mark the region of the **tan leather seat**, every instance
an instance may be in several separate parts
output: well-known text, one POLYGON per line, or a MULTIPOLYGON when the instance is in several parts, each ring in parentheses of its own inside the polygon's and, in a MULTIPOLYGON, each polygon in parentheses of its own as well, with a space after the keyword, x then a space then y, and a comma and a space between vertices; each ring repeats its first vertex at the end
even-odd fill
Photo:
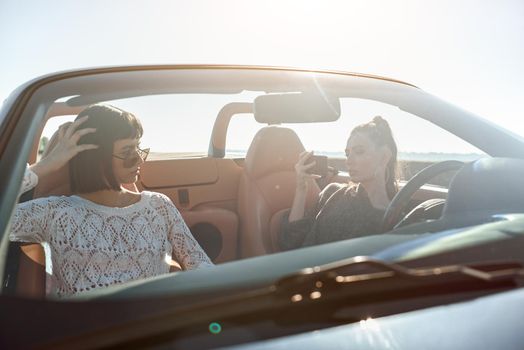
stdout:
MULTIPOLYGON (((294 167, 299 158, 299 154, 304 151, 304 147, 295 132, 291 129, 277 126, 269 126, 261 129, 255 136, 246 155, 244 166, 239 185, 238 204, 238 212, 240 219, 240 254, 242 258, 266 254, 279 251, 277 239, 282 215, 291 207, 296 187, 296 177, 294 167)), ((311 179, 310 190, 307 197, 307 205, 311 206, 316 200, 320 191, 318 185, 311 179)))

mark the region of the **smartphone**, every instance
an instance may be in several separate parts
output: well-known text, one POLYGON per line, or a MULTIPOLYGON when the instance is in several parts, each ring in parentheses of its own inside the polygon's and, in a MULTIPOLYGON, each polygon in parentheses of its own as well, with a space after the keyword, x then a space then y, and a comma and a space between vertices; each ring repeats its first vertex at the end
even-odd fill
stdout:
POLYGON ((314 160, 315 164, 315 165, 307 170, 307 173, 312 174, 319 175, 323 177, 327 175, 328 171, 328 169, 327 156, 315 155, 314 155, 309 158, 307 163, 306 164, 306 165, 312 163, 314 160))

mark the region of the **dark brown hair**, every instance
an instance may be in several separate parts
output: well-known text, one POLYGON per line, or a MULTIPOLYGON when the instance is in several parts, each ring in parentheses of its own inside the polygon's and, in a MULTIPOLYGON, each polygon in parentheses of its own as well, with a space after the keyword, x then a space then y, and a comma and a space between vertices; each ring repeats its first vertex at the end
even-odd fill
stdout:
POLYGON ((113 150, 114 142, 118 140, 131 138, 138 139, 142 138, 143 130, 140 121, 132 114, 110 105, 96 104, 88 107, 79 113, 76 120, 88 114, 89 118, 77 129, 90 128, 96 128, 96 132, 85 135, 79 140, 78 144, 94 144, 100 146, 96 149, 81 152, 72 159, 69 163, 70 184, 72 193, 88 193, 107 189, 120 190, 120 185, 116 180, 114 176, 112 167, 113 159, 113 150))
POLYGON ((385 177, 386 190, 390 199, 394 197, 398 190, 397 175, 397 146, 390 127, 387 121, 380 116, 376 116, 369 122, 356 126, 351 132, 350 137, 357 133, 362 133, 369 137, 376 147, 385 146, 391 151, 391 157, 387 165, 386 164, 385 177))

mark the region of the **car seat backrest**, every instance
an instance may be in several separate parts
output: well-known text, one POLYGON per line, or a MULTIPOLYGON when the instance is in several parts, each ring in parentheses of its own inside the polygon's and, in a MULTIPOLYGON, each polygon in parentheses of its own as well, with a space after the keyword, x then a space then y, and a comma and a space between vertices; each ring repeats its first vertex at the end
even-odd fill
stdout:
MULTIPOLYGON (((269 126, 261 129, 255 136, 247 152, 239 186, 238 205, 238 211, 240 219, 240 248, 242 257, 254 256, 274 252, 279 250, 277 243, 281 217, 292 205, 296 184, 296 178, 294 166, 298 160, 300 153, 304 151, 304 147, 295 132, 291 129, 277 126, 269 126)), ((316 200, 320 191, 315 181, 310 179, 311 183, 307 201, 309 205, 316 200)))

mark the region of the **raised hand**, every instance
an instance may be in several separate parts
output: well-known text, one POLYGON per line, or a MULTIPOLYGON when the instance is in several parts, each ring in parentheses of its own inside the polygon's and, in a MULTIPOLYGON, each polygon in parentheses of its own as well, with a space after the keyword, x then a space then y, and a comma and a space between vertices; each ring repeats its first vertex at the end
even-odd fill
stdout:
POLYGON ((304 151, 299 155, 299 159, 295 166, 295 170, 297 182, 297 190, 307 190, 308 178, 319 178, 321 176, 307 173, 307 170, 315 166, 315 161, 311 162, 308 162, 309 158, 313 155, 313 151, 304 151))
POLYGON ((89 116, 85 116, 73 122, 70 122, 60 125, 55 146, 45 153, 40 161, 31 166, 31 170, 35 172, 39 176, 45 175, 61 168, 75 156, 82 151, 98 148, 98 145, 86 144, 78 145, 78 142, 82 136, 91 133, 96 132, 96 128, 86 128, 77 130, 79 126, 87 120, 89 116))

